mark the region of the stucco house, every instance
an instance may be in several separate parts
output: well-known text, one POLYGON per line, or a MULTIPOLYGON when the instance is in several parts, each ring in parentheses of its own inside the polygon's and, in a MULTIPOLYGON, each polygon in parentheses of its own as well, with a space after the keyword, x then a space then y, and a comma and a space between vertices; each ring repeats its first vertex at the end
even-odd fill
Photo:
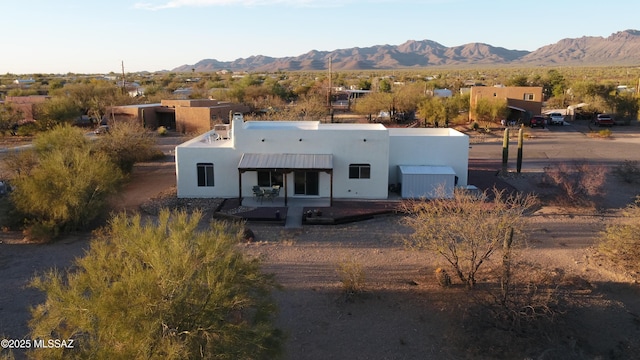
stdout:
POLYGON ((41 104, 51 99, 51 97, 46 95, 30 95, 26 96, 7 96, 5 100, 6 103, 11 105, 15 110, 20 111, 22 118, 21 122, 30 122, 35 121, 34 115, 36 112, 36 107, 41 104))
POLYGON ((202 133, 212 129, 215 124, 229 121, 229 112, 249 112, 249 107, 245 105, 221 101, 213 99, 188 99, 184 100, 161 100, 161 103, 119 106, 115 106, 108 110, 107 116, 110 121, 132 121, 140 123, 146 128, 155 129, 161 126, 184 133, 202 133))
POLYGON ((505 100, 510 111, 508 118, 515 121, 519 119, 525 121, 529 119, 534 115, 540 115, 542 110, 543 102, 543 87, 530 87, 526 86, 522 87, 495 87, 474 86, 470 88, 470 105, 469 120, 476 120, 478 115, 473 112, 480 99, 495 100, 505 100))
POLYGON ((231 123, 198 136, 176 147, 177 196, 181 198, 235 198, 252 197, 252 187, 270 188, 275 185, 281 189, 279 196, 284 198, 285 206, 289 198, 387 199, 392 189, 406 198, 435 197, 437 189, 444 189, 447 197, 451 195, 455 186, 467 186, 469 137, 451 128, 387 128, 380 124, 333 124, 314 121, 244 121, 242 114, 235 114, 231 123))

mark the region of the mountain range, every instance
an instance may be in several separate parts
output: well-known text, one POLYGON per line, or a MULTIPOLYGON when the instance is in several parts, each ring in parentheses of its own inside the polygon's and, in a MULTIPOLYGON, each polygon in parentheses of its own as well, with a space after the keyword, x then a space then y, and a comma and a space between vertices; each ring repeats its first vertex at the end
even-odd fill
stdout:
POLYGON ((621 66, 640 65, 640 30, 625 30, 613 34, 606 38, 602 37, 586 36, 579 38, 565 38, 554 44, 544 46, 534 51, 511 50, 482 43, 474 43, 453 47, 447 47, 430 40, 415 41, 411 40, 399 45, 380 45, 362 48, 357 47, 330 51, 321 51, 313 50, 300 56, 276 58, 260 55, 224 62, 213 59, 204 59, 192 65, 183 65, 171 70, 175 72, 187 72, 191 71, 210 72, 222 70, 260 72, 293 71, 313 71, 328 70, 330 58, 332 70, 363 70, 424 68, 434 66, 448 67, 493 66, 497 65, 530 66, 621 66))

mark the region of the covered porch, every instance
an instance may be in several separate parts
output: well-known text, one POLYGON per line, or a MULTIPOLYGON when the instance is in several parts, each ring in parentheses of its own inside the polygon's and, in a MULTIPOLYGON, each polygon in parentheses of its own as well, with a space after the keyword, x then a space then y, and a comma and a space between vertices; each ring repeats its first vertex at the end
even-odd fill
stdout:
MULTIPOLYGON (((253 201, 255 206, 290 206, 290 201, 305 202, 316 202, 320 203, 328 201, 328 206, 332 206, 333 202, 333 160, 331 154, 274 154, 244 153, 242 156, 238 165, 238 200, 243 204, 253 201), (328 174, 330 183, 328 200, 326 197, 312 196, 289 197, 290 189, 289 179, 291 173, 298 174, 306 172, 324 172, 328 174), (249 196, 243 196, 243 174, 250 171, 258 172, 261 171, 282 174, 282 183, 275 186, 281 186, 283 191, 277 196, 259 196, 255 197, 253 193, 249 196)), ((307 184, 298 184, 298 177, 294 175, 294 193, 297 194, 301 186, 303 187, 307 184)), ((250 184, 254 187, 259 187, 259 184, 250 184)))

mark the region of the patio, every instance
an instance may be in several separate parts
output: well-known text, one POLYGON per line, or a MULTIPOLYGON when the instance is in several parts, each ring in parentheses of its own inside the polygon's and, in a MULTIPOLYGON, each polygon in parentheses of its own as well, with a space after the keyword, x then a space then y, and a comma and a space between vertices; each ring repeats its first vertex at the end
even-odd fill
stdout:
POLYGON ((287 207, 282 197, 276 198, 271 201, 266 201, 250 197, 246 197, 239 203, 237 198, 226 199, 220 209, 219 213, 233 211, 233 216, 250 222, 254 221, 280 223, 287 228, 298 228, 303 225, 332 225, 369 219, 376 215, 388 214, 397 212, 400 204, 398 200, 334 200, 331 206, 329 198, 289 198, 287 207))
MULTIPOLYGON (((234 216, 249 221, 266 221, 280 223, 287 227, 295 228, 304 225, 332 225, 369 219, 377 215, 397 213, 401 211, 400 206, 402 201, 397 194, 390 192, 387 200, 333 200, 332 206, 329 198, 315 197, 288 197, 286 207, 282 196, 267 200, 262 200, 251 197, 244 197, 240 203, 237 198, 226 199, 220 210, 222 212, 235 209, 234 216), (311 217, 302 215, 311 212, 311 217)), ((470 161, 469 178, 469 183, 475 185, 481 190, 489 190, 495 187, 509 192, 518 191, 497 175, 500 168, 500 163, 495 161, 476 161, 470 161)))

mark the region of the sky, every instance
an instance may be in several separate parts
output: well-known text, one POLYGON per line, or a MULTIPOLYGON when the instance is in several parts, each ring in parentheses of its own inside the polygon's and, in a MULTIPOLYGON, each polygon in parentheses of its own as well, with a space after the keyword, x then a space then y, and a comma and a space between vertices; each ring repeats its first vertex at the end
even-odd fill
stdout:
POLYGON ((121 73, 123 63, 126 72, 170 70, 183 65, 192 65, 203 59, 230 61, 251 56, 292 57, 304 54, 312 50, 327 51, 357 47, 363 48, 378 45, 399 45, 410 40, 431 40, 448 47, 478 42, 508 49, 532 51, 563 39, 590 36, 607 37, 616 32, 631 29, 640 30, 640 0, 603 1, 599 0, 540 0, 534 1, 490 0, 180 0, 1 0, 2 30, 0 37, 0 74, 58 74, 75 73, 82 74, 121 73))

